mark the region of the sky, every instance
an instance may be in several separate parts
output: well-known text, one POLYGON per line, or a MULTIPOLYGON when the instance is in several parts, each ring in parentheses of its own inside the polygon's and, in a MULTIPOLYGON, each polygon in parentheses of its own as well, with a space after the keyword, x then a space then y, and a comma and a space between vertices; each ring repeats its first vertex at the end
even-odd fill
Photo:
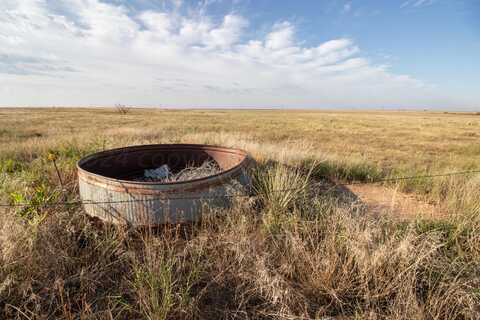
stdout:
POLYGON ((0 0, 0 106, 111 106, 117 104, 151 107, 239 107, 278 108, 375 108, 398 109, 461 110, 480 111, 480 1, 476 0, 324 0, 201 0, 0 0))

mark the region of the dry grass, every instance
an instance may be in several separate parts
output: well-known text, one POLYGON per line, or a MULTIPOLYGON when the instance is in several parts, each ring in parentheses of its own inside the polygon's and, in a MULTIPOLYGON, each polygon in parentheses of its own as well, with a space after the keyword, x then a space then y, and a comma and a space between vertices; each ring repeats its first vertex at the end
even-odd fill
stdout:
POLYGON ((94 116, 81 109, 0 110, 0 202, 29 202, 29 206, 21 210, 0 208, 0 318, 13 319, 324 319, 328 317, 354 319, 478 319, 480 312, 480 175, 405 181, 396 186, 442 207, 449 215, 435 221, 420 217, 409 222, 371 215, 360 203, 340 199, 336 193, 312 193, 311 182, 320 178, 362 180, 399 174, 413 174, 452 170, 478 169, 480 150, 477 145, 480 119, 471 115, 434 113, 192 110, 135 110, 119 117, 115 110, 101 109, 93 111, 94 116), (134 144, 163 142, 203 142, 241 147, 252 153, 259 162, 254 181, 258 202, 240 199, 226 212, 206 212, 202 223, 187 227, 166 227, 159 230, 127 230, 108 226, 100 227, 88 219, 78 207, 49 208, 43 205, 55 199, 75 199, 77 194, 75 163, 82 155, 105 148, 134 144), (56 173, 48 159, 48 152, 56 152, 66 191, 61 190, 56 173), (294 187, 296 192, 276 193, 272 191, 294 187))

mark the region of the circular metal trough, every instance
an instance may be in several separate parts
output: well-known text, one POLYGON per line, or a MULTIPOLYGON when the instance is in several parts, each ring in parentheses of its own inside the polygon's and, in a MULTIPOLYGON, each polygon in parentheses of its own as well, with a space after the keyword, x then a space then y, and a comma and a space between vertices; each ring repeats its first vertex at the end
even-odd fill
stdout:
POLYGON ((157 144, 126 147, 99 152, 83 158, 77 163, 80 196, 87 214, 111 223, 139 226, 175 223, 181 223, 200 220, 204 205, 216 207, 227 207, 231 199, 227 184, 235 180, 243 186, 248 186, 250 182, 245 170, 251 161, 248 155, 244 150, 214 146, 189 144, 157 144), (134 178, 141 176, 144 170, 155 168, 167 164, 173 171, 182 169, 189 165, 199 165, 208 160, 214 160, 221 169, 220 173, 203 178, 185 181, 173 182, 153 182, 135 181, 134 178))

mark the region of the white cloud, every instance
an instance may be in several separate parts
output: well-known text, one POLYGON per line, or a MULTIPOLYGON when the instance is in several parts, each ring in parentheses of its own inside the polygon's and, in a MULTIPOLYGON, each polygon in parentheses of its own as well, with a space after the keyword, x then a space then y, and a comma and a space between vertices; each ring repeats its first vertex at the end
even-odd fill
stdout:
POLYGON ((173 23, 171 18, 169 14, 162 12, 145 11, 139 15, 139 19, 144 23, 148 30, 149 30, 158 36, 162 37, 163 36, 167 36, 170 34, 173 27, 173 23))
POLYGON ((401 4, 400 8, 411 7, 417 8, 418 7, 422 7, 429 6, 435 3, 437 1, 435 0, 407 0, 401 4))
POLYGON ((343 6, 342 12, 345 13, 347 13, 351 11, 352 7, 352 6, 351 2, 346 2, 343 6))
POLYGON ((244 29, 248 26, 248 22, 243 17, 231 14, 225 16, 223 22, 221 26, 210 31, 210 41, 213 46, 217 46, 223 48, 227 48, 236 43, 240 38, 244 29))
POLYGON ((0 9, 0 105, 111 105, 117 102, 136 105, 199 106, 280 106, 305 107, 426 105, 438 98, 429 86, 409 76, 392 74, 387 67, 373 64, 360 50, 352 39, 344 38, 332 39, 314 46, 306 46, 296 38, 295 26, 287 21, 274 24, 264 37, 252 38, 248 19, 233 12, 217 19, 204 13, 184 14, 177 7, 169 11, 149 10, 132 12, 125 6, 93 0, 66 0, 54 2, 63 9, 55 11, 50 0, 1 0, 0 9))
POLYGON ((266 47, 273 50, 277 49, 281 49, 292 46, 293 42, 294 28, 289 22, 284 22, 277 24, 273 27, 273 31, 268 34, 266 38, 266 47))

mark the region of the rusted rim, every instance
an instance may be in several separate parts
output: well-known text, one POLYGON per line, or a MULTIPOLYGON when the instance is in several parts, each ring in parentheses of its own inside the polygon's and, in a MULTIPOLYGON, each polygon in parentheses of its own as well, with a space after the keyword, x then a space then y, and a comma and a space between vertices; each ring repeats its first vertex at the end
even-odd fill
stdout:
MULTIPOLYGON (((158 186, 173 187, 170 189, 184 189, 182 190, 195 189, 204 186, 209 186, 214 184, 221 183, 221 179, 230 179, 240 174, 242 169, 247 168, 251 160, 249 154, 245 151, 241 149, 222 147, 222 146, 198 144, 151 144, 149 145, 138 145, 111 149, 95 153, 87 156, 81 159, 77 162, 77 167, 79 178, 82 178, 93 184, 99 184, 107 188, 136 190, 136 189, 145 191, 154 186, 158 186), (110 157, 117 154, 153 149, 158 151, 179 150, 183 150, 214 151, 239 155, 244 158, 238 164, 217 174, 201 178, 183 181, 173 182, 148 182, 127 180, 114 178, 91 172, 81 167, 90 161, 110 157)), ((163 190, 167 192, 170 190, 163 190)))

